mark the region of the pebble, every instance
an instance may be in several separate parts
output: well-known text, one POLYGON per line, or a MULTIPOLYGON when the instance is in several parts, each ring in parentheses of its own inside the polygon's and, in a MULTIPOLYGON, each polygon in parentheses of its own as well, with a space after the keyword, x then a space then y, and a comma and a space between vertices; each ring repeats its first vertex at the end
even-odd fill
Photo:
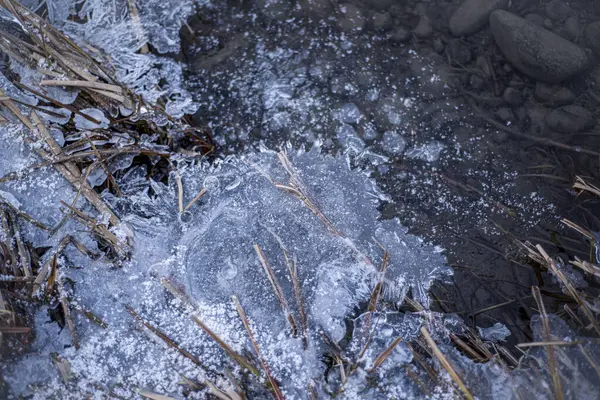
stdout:
POLYGON ((462 40, 458 39, 451 39, 448 43, 446 49, 446 53, 450 59, 453 64, 466 65, 472 58, 472 54, 470 48, 462 40))
POLYGON ((513 112, 510 108, 505 107, 499 108, 496 113, 496 115, 501 121, 506 123, 511 122, 511 123, 515 121, 516 120, 515 116, 513 112))
POLYGON ((586 42, 587 44, 593 51, 597 56, 600 56, 600 21, 596 21, 586 26, 584 33, 586 42))
POLYGON ((580 19, 578 15, 573 15, 566 20, 564 24, 564 30, 568 39, 571 40, 576 40, 580 33, 581 28, 580 19))
POLYGON ((544 17, 541 16, 541 15, 533 13, 530 13, 525 16, 525 18, 526 20, 535 25, 542 27, 544 26, 544 17))
POLYGON ((547 127, 555 131, 565 133, 574 133, 588 130, 594 126, 594 120, 593 115, 590 111, 583 107, 575 105, 567 105, 551 111, 546 117, 545 119, 547 127))
POLYGON ((574 13, 573 9, 572 9, 566 4, 564 0, 553 0, 546 4, 545 11, 546 15, 553 20, 558 21, 564 21, 574 13))
POLYGON ((393 24, 392 19, 389 13, 385 12, 379 13, 374 13, 372 17, 372 21, 373 29, 377 31, 383 32, 389 30, 393 24))
POLYGON ((435 38, 433 41, 433 48, 436 53, 441 54, 444 50, 445 46, 443 42, 440 38, 435 38))
POLYGON ((393 31, 391 35, 391 39, 396 42, 401 43, 406 41, 410 38, 411 34, 408 30, 402 27, 396 27, 393 31))
POLYGON ((503 94, 503 98, 505 102, 511 105, 515 106, 519 106, 523 104, 524 100, 522 95, 520 91, 511 87, 509 87, 504 90, 503 94))
POLYGON ((363 29, 365 24, 365 20, 364 16, 361 11, 358 7, 352 4, 347 3, 340 5, 339 9, 341 14, 338 20, 338 23, 341 29, 346 32, 359 32, 363 29))
POLYGON ((575 95, 569 88, 562 86, 549 84, 537 81, 534 94, 535 99, 541 103, 553 107, 558 107, 571 104, 575 101, 575 95))
POLYGON ((490 16, 491 29, 496 42, 509 61, 519 70, 534 79, 555 83, 568 79, 585 71, 590 66, 590 61, 586 52, 578 46, 551 32, 537 26, 511 13, 501 10, 495 10, 490 16))
POLYGON ((433 28, 431 22, 427 16, 422 16, 419 20, 418 24, 417 25, 413 30, 413 32, 417 37, 422 38, 427 38, 431 36, 433 32, 433 28))
POLYGON ((488 24, 489 16, 491 12, 497 9, 503 9, 507 7, 509 2, 508 0, 465 0, 454 13, 450 20, 450 29, 453 35, 458 36, 463 36, 470 35, 477 32, 488 24))

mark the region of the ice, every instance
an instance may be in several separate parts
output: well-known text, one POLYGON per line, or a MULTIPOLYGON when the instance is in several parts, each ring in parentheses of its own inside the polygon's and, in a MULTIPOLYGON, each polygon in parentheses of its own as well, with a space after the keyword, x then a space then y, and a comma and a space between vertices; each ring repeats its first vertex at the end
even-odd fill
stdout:
POLYGON ((76 128, 80 130, 104 129, 108 127, 109 121, 101 110, 92 108, 79 110, 80 112, 88 116, 93 118, 99 122, 97 123, 93 122, 78 114, 75 115, 74 120, 76 128))
POLYGON ((428 162, 434 162, 438 160, 442 152, 446 146, 442 143, 438 141, 432 141, 426 144, 414 147, 406 151, 406 156, 410 158, 414 158, 422 160, 428 162))
MULTIPOLYGON (((185 20, 194 10, 194 0, 149 0, 135 6, 136 2, 125 0, 44 0, 30 2, 32 10, 46 4, 50 22, 64 31, 81 44, 86 43, 104 52, 110 57, 111 65, 115 67, 119 81, 141 96, 150 104, 155 104, 160 97, 166 99, 166 111, 175 118, 196 112, 196 106, 192 103, 190 94, 186 91, 182 82, 182 66, 171 58, 157 56, 149 53, 145 54, 138 52, 144 45, 149 44, 159 53, 179 53, 179 31, 185 20)), ((41 77, 39 72, 20 66, 13 61, 11 65, 30 86, 37 87, 41 77)), ((45 88, 53 97, 64 103, 71 103, 78 92, 55 87, 45 88)), ((198 4, 208 3, 202 0, 198 4)))
POLYGON ((399 154, 403 152, 406 147, 406 140, 399 134, 392 131, 388 131, 383 134, 382 146, 383 145, 385 151, 394 154, 399 154))
POLYGON ((54 123, 62 125, 67 123, 71 118, 72 113, 68 110, 63 108, 58 109, 53 107, 42 106, 41 109, 49 111, 49 113, 41 112, 39 114, 42 119, 48 122, 54 123))
MULTIPOLYGON (((174 172, 167 185, 145 180, 143 169, 131 170, 120 186, 126 196, 117 198, 105 193, 105 198, 134 233, 134 248, 131 261, 119 269, 110 269, 103 260, 90 260, 74 251, 68 253, 69 262, 86 267, 62 271, 75 283, 72 300, 90 310, 109 324, 106 330, 91 324, 81 316, 74 316, 83 347, 77 352, 71 347, 56 351, 71 367, 73 378, 68 390, 93 390, 94 386, 119 391, 127 398, 135 386, 174 396, 181 396, 180 373, 203 382, 207 377, 217 381, 219 374, 230 362, 219 346, 188 318, 191 311, 236 351, 246 353, 250 348, 248 337, 231 302, 232 294, 238 297, 247 314, 261 351, 288 398, 305 398, 306 388, 314 383, 320 388, 324 369, 321 359, 324 344, 321 331, 334 342, 341 342, 347 334, 346 322, 357 305, 368 300, 375 283, 383 282, 383 298, 400 300, 412 288, 415 298, 427 307, 427 290, 432 281, 449 273, 444 257, 433 247, 412 236, 396 220, 378 221, 377 205, 382 195, 364 172, 350 169, 345 159, 324 156, 316 150, 289 154, 293 185, 308 196, 309 205, 294 195, 276 188, 274 182, 289 183, 290 175, 275 152, 266 151, 225 159, 213 164, 178 164, 178 173, 183 183, 183 213, 178 211, 178 191, 174 172), (202 369, 173 350, 167 350, 161 340, 133 329, 133 318, 123 309, 126 303, 175 342, 202 360, 202 369), (185 291, 197 305, 193 310, 173 299, 160 281, 165 279, 185 291), (288 305, 282 308, 257 252, 256 245, 263 253, 288 305), (390 263, 383 277, 378 271, 385 252, 389 251, 390 263), (296 269, 301 297, 295 295, 290 269, 296 269), (305 330, 299 307, 299 298, 307 317, 305 330), (190 204, 203 187, 207 193, 190 204)), ((32 383, 40 383, 42 395, 55 396, 66 393, 57 375, 48 380, 46 376, 32 375, 32 383)), ((420 319, 400 318, 398 328, 417 332, 420 319)), ((402 344, 390 360, 410 362, 410 355, 402 344)), ((368 355, 371 359, 387 339, 382 338, 368 355)), ((29 360, 21 360, 13 371, 31 367, 29 360)), ((258 393, 265 390, 256 382, 258 393)), ((49 354, 45 347, 40 354, 49 354)))
POLYGON ((493 341, 495 342, 500 341, 504 341, 510 334, 510 330, 504 325, 500 323, 496 323, 488 328, 477 327, 479 333, 482 339, 489 341, 493 341))
POLYGON ((335 112, 336 118, 340 121, 344 123, 351 124, 357 124, 363 117, 363 115, 359 108, 353 103, 347 103, 341 107, 335 112))

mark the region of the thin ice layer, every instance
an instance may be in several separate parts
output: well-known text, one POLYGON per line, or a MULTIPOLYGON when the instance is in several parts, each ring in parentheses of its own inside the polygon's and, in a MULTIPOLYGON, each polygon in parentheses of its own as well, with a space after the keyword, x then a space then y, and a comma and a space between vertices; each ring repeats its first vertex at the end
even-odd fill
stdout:
MULTIPOLYGON (((245 330, 231 300, 232 295, 237 296, 246 312, 261 352, 287 398, 304 398, 310 385, 320 387, 326 369, 321 359, 324 349, 322 332, 336 343, 346 336, 346 320, 357 306, 368 299, 376 281, 383 279, 386 296, 399 300, 410 286, 427 288, 432 278, 443 273, 444 259, 438 252, 409 235, 394 221, 379 222, 376 207, 381 196, 365 173, 350 170, 344 159, 326 157, 316 152, 300 153, 289 156, 294 177, 293 185, 282 191, 277 185, 290 186, 290 176, 274 152, 267 151, 242 158, 231 158, 216 165, 178 165, 184 194, 180 201, 176 174, 171 175, 170 185, 134 183, 123 198, 105 197, 135 233, 132 261, 116 271, 101 261, 91 262, 71 249, 68 254, 69 262, 86 267, 74 270, 59 267, 74 283, 72 301, 89 309, 109 324, 107 329, 96 326, 78 314, 74 315, 82 346, 79 352, 68 346, 58 354, 71 364, 73 376, 68 385, 63 385, 58 376, 42 379, 42 394, 67 396, 99 388, 128 397, 138 388, 182 398, 182 387, 177 383, 181 374, 201 382, 208 378, 224 387, 230 386, 222 377, 222 371, 233 364, 222 350, 189 316, 192 312, 238 353, 248 356, 253 353, 245 330), (134 329, 141 326, 125 309, 126 305, 196 358, 192 360, 167 347, 155 334, 134 329), (190 308, 173 299, 162 284, 165 280, 189 295, 198 306, 190 308), (260 248, 276 282, 280 285, 284 306, 276 296, 256 247, 260 248), (384 278, 378 273, 385 247, 391 256, 384 278), (295 295, 290 269, 296 268, 301 297, 295 295), (293 191, 301 190, 308 198, 299 198, 293 191), (193 201, 203 188, 207 191, 198 201, 193 201), (299 299, 307 316, 303 323, 299 299)), ((265 387, 256 382, 249 387, 250 393, 264 393, 265 387)), ((56 350, 37 343, 36 351, 43 355, 56 350)), ((14 371, 27 370, 29 361, 23 359, 14 371)), ((14 373, 11 383, 23 377, 14 373)), ((202 392, 191 397, 204 398, 202 392)))

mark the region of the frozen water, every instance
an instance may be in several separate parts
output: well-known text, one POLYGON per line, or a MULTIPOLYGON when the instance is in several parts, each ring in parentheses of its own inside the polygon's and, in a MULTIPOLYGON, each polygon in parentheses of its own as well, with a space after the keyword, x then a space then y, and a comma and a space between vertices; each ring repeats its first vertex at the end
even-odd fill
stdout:
POLYGON ((77 129, 81 130, 100 129, 108 127, 109 121, 101 110, 92 108, 79 110, 80 112, 88 116, 93 118, 100 123, 97 123, 90 121, 79 114, 76 114, 74 118, 75 125, 77 129))
POLYGON ((399 134, 392 131, 388 131, 383 134, 382 145, 385 151, 394 154, 399 154, 403 152, 406 146, 406 140, 399 134))
POLYGON ((442 151, 447 147, 442 143, 438 141, 431 141, 429 143, 411 148, 406 152, 406 156, 410 158, 416 158, 428 162, 434 162, 438 160, 442 151))
POLYGON ((504 341, 510 334, 509 329, 504 325, 500 323, 496 323, 488 328, 483 328, 479 327, 477 328, 480 335, 482 339, 495 342, 500 341, 504 341))
MULTIPOLYGON (((383 281, 383 298, 400 301, 411 287, 418 301, 427 306, 427 292, 432 281, 449 273, 442 255, 433 247, 410 235, 395 220, 378 221, 377 202, 382 196, 365 173, 350 170, 345 159, 322 156, 318 151, 290 154, 295 187, 310 197, 309 204, 322 212, 320 217, 298 197, 275 187, 275 183, 288 184, 290 177, 274 152, 265 151, 242 158, 230 158, 213 165, 179 165, 179 174, 183 182, 183 214, 178 211, 178 192, 173 174, 168 187, 152 182, 143 183, 123 198, 105 197, 135 233, 132 261, 119 270, 111 269, 101 261, 92 261, 74 252, 69 253, 70 263, 81 263, 86 268, 62 272, 77 284, 73 300, 105 319, 109 326, 106 331, 76 316, 82 347, 78 352, 70 347, 57 353, 70 363, 76 390, 90 390, 95 385, 128 393, 136 386, 174 395, 181 393, 176 370, 201 381, 208 377, 215 380, 228 361, 222 351, 187 317, 191 310, 236 351, 245 353, 249 347, 247 336, 231 304, 231 295, 237 295, 246 311, 262 353, 288 398, 303 398, 309 384, 320 381, 325 369, 320 359, 323 346, 320 330, 337 343, 346 336, 346 320, 356 305, 367 300, 376 282, 383 281), (162 342, 147 341, 141 333, 131 329, 131 317, 122 309, 126 303, 202 361, 202 369, 162 348, 162 342), (180 302, 172 301, 160 283, 160 278, 166 278, 193 298, 198 307, 182 311, 180 302), (287 303, 283 308, 276 296, 254 245, 260 246, 287 303), (294 293, 291 269, 296 268, 301 291, 302 307, 307 316, 304 342, 299 299, 294 293), (383 277, 379 271, 384 249, 389 252, 390 263, 383 277), (187 207, 203 187, 207 193, 187 207), (287 313, 294 318, 296 324, 290 325, 287 313)), ((36 376, 46 395, 63 393, 57 377, 36 376)), ((410 360, 402 345, 392 359, 410 360)), ((24 359, 14 368, 19 371, 32 366, 24 359)), ((418 328, 418 322, 413 322, 410 329, 418 328)))

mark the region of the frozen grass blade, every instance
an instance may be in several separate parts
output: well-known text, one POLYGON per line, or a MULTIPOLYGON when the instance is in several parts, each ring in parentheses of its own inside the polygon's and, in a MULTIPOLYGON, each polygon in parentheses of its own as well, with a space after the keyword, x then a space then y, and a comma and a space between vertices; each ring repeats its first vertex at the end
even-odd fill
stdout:
POLYGON ((374 362, 373 368, 368 372, 372 373, 384 362, 395 349, 398 344, 402 341, 402 337, 397 337, 390 345, 387 349, 386 349, 378 356, 374 362))
POLYGON ((201 363, 197 357, 193 355, 176 343, 160 330, 148 322, 143 319, 131 306, 125 305, 126 310, 133 316, 135 320, 136 320, 142 324, 153 333, 165 342, 169 347, 173 348, 178 351, 178 352, 198 366, 203 367, 202 363, 201 363))
POLYGON ((582 308, 586 316, 589 320, 598 335, 600 335, 600 327, 597 322, 592 312, 589 308, 587 304, 580 296, 576 289, 572 285, 567 278, 563 273, 558 267, 555 261, 551 258, 549 256, 541 246, 537 245, 536 247, 540 255, 542 256, 550 270, 561 282, 564 286, 567 291, 577 302, 582 308))
POLYGON ((454 369, 450 363, 446 358, 437 345, 424 325, 420 330, 424 338, 428 345, 431 349, 434 355, 438 360, 442 366, 448 373, 453 380, 462 392, 467 400, 471 400, 475 399, 454 369))
POLYGON ((258 244, 254 244, 254 249, 273 289, 273 291, 280 304, 282 310, 286 316, 287 320, 291 327, 294 338, 297 336, 297 324, 294 317, 289 310, 289 306, 286 300, 281 287, 264 253, 258 244))
POLYGON ((73 344, 76 350, 80 349, 79 337, 74 324, 67 295, 65 292, 61 277, 57 277, 57 287, 59 296, 59 300, 65 317, 66 322, 72 337, 73 344))
POLYGON ((191 319, 197 324, 226 352, 231 359, 235 361, 241 366, 249 371, 256 376, 260 376, 258 370, 254 367, 250 361, 238 353, 234 350, 217 335, 206 325, 202 322, 198 316, 192 314, 191 319))
POLYGON ((260 360, 262 367, 268 379, 275 398, 278 400, 284 400, 284 398, 275 379, 271 376, 270 370, 266 361, 262 355, 259 348, 258 344, 255 339, 248 320, 244 310, 241 304, 236 296, 232 296, 232 300, 248 334, 253 347, 257 355, 260 360))
POLYGON ((582 177, 578 176, 576 176, 576 181, 574 185, 573 184, 573 189, 576 189, 582 191, 587 191, 595 195, 596 196, 600 197, 600 188, 597 187, 585 181, 582 177))
POLYGON ((184 212, 189 210, 207 191, 205 187, 203 187, 197 195, 186 205, 183 209, 184 212))
POLYGON ((176 400, 175 398, 155 393, 145 390, 138 390, 138 394, 143 397, 153 400, 176 400))
MULTIPOLYGON (((545 346, 548 358, 548 366, 552 379, 554 390, 554 395, 557 400, 562 400, 564 397, 558 367, 557 365, 555 351, 552 344, 545 346)), ((548 343, 552 343, 551 338, 550 324, 548 318, 540 291, 537 286, 533 286, 532 289, 533 296, 537 304, 539 310, 543 328, 542 331, 544 342, 548 343)))

